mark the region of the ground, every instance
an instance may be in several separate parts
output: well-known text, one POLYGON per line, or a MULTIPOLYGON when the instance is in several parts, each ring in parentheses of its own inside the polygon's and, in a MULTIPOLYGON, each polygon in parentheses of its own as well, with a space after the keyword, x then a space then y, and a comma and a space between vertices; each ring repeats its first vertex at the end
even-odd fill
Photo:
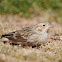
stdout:
MULTIPOLYGON (((47 44, 46 42, 45 46, 41 45, 40 48, 33 48, 31 47, 23 48, 19 46, 14 46, 7 44, 9 43, 4 44, 4 43, 0 41, 0 62, 62 62, 62 40, 56 40, 58 39, 54 40, 49 38, 47 44)), ((49 36, 54 36, 58 35, 58 36, 62 35, 62 25, 58 24, 55 19, 53 20, 53 18, 48 19, 50 18, 46 16, 45 17, 41 17, 29 18, 23 18, 17 15, 13 16, 15 15, 10 15, 4 16, 6 15, 2 16, 0 14, 0 37, 3 33, 4 34, 14 31, 19 30, 23 28, 28 26, 32 26, 40 22, 48 22, 52 24, 53 26, 54 27, 49 30, 49 36), (51 21, 52 19, 53 21, 51 21)))

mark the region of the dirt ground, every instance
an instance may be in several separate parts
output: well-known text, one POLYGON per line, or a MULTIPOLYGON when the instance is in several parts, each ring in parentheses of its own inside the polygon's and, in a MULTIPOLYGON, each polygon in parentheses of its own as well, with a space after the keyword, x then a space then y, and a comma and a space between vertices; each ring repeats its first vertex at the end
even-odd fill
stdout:
MULTIPOLYGON (((45 46, 41 45, 40 48, 33 48, 31 47, 23 48, 19 46, 13 46, 7 43, 5 45, 4 43, 0 41, 0 62, 62 62, 62 40, 60 39, 54 39, 56 40, 52 39, 49 38, 47 44, 46 42, 45 46)), ((19 30, 23 28, 28 26, 32 26, 38 23, 43 22, 48 22, 52 24, 53 26, 54 27, 49 30, 49 37, 52 36, 61 36, 62 34, 62 25, 61 25, 56 22, 57 21, 52 18, 50 20, 48 15, 48 18, 47 16, 43 17, 28 18, 23 18, 17 15, 16 16, 12 15, 2 16, 0 14, 0 37, 3 33, 4 34, 14 31, 19 30)))

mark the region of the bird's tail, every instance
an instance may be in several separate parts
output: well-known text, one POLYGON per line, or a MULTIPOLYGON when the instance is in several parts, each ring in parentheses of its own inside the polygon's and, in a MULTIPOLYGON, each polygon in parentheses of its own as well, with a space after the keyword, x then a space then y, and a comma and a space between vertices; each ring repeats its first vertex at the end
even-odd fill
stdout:
POLYGON ((0 41, 9 41, 9 39, 7 38, 1 38, 0 41))

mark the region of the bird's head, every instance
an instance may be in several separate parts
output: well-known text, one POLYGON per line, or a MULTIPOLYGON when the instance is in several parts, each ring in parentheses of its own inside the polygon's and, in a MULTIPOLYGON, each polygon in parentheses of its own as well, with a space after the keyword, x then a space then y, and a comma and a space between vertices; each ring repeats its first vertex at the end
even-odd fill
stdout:
POLYGON ((39 34, 40 34, 44 33, 48 31, 48 29, 52 27, 52 25, 46 22, 47 23, 41 23, 37 24, 33 27, 34 31, 38 33, 39 34))

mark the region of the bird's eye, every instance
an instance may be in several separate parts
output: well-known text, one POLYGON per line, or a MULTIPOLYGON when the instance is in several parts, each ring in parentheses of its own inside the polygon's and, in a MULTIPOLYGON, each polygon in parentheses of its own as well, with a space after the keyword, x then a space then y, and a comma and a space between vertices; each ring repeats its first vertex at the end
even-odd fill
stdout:
POLYGON ((43 26, 45 26, 44 24, 43 26))

